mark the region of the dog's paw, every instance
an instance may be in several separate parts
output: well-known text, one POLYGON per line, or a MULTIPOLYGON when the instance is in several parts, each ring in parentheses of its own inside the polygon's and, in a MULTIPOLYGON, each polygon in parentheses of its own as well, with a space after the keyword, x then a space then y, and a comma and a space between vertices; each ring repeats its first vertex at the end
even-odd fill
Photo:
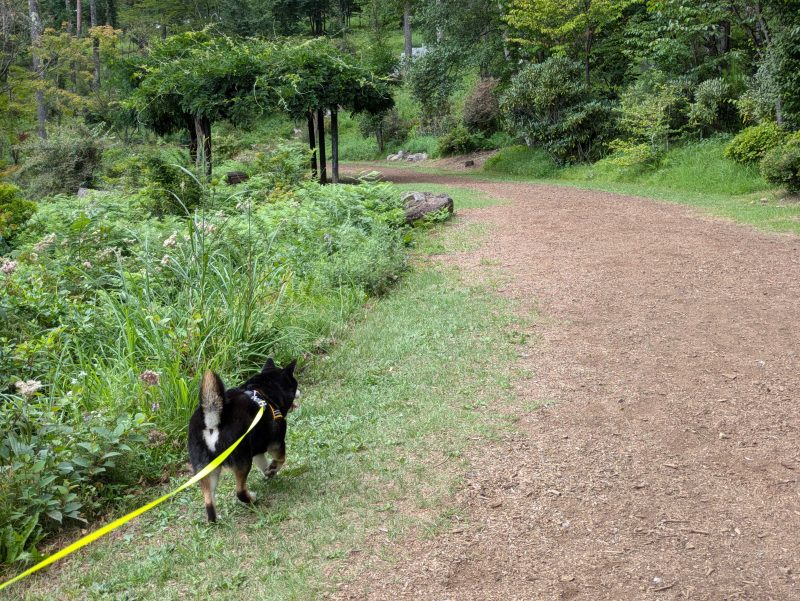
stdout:
POLYGON ((256 494, 248 491, 238 491, 237 496, 238 500, 246 504, 253 504, 256 500, 256 494))

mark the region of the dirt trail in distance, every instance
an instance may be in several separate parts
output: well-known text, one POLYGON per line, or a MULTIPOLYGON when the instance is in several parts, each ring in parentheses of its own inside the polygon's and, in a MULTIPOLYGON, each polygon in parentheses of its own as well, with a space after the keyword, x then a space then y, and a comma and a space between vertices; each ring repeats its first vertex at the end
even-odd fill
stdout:
POLYGON ((544 403, 542 410, 521 410, 517 432, 491 446, 471 450, 474 467, 456 501, 467 515, 466 525, 429 540, 406 538, 390 548, 401 561, 390 564, 376 555, 357 560, 354 580, 333 596, 341 600, 501 600, 800 599, 800 237, 759 232, 676 205, 607 193, 543 185, 481 181, 384 168, 386 179, 467 187, 511 203, 462 212, 464 222, 488 224, 490 234, 478 250, 447 256, 468 277, 483 278, 488 270, 501 270, 509 279, 500 292, 542 316, 533 329, 539 341, 522 360, 536 376, 518 384, 519 408, 544 403))

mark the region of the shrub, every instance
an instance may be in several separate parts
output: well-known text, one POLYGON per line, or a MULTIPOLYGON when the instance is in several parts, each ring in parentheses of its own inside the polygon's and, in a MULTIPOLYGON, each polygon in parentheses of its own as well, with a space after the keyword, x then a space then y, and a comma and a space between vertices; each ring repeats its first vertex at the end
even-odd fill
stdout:
POLYGON ((585 82, 581 65, 565 57, 551 57, 542 63, 528 65, 513 79, 508 90, 501 99, 501 111, 509 129, 520 132, 529 146, 539 145, 561 163, 589 160, 598 157, 609 136, 613 120, 611 106, 592 97, 588 86, 585 82))
POLYGON ((771 150, 782 145, 787 137, 787 133, 774 122, 765 122, 758 125, 746 128, 737 134, 724 150, 725 157, 740 163, 755 163, 761 160, 771 150))
POLYGON ((203 196, 203 189, 199 180, 187 166, 186 158, 176 151, 151 152, 142 159, 142 167, 147 183, 143 192, 149 200, 149 209, 158 215, 173 214, 181 215, 190 213, 201 204, 203 196))
POLYGON ((464 154, 485 148, 486 140, 482 134, 473 134, 463 125, 458 125, 438 140, 438 151, 441 156, 447 156, 457 154, 464 154))
POLYGON ((682 123, 686 98, 684 90, 679 82, 668 80, 662 72, 652 71, 640 77, 621 93, 619 128, 624 135, 623 143, 615 142, 618 149, 626 146, 631 148, 645 143, 651 148, 647 153, 657 161, 668 148, 670 137, 677 132, 682 123))
POLYGON ((727 129, 735 119, 735 109, 732 101, 731 86, 721 78, 716 78, 701 82, 697 87, 694 93, 694 101, 689 105, 687 115, 690 127, 705 133, 727 129))
POLYGON ((3 246, 12 243, 17 234, 34 213, 36 209, 36 204, 23 198, 20 189, 14 185, 0 182, 0 252, 4 251, 3 246))
POLYGON ((781 186, 793 193, 800 192, 800 133, 795 133, 781 146, 774 148, 765 155, 760 164, 761 174, 768 182, 776 186, 781 186))
POLYGON ((23 152, 26 157, 16 177, 29 198, 38 198, 63 193, 74 194, 81 187, 89 187, 93 185, 95 173, 101 164, 104 142, 96 133, 85 129, 56 129, 47 140, 33 139, 24 145, 23 152))
POLYGON ((477 132, 489 135, 496 131, 499 125, 500 115, 499 102, 496 95, 498 81, 493 78, 482 78, 476 84, 470 93, 465 103, 463 121, 468 130, 474 133, 477 132))
POLYGON ((122 415, 115 419, 98 412, 83 415, 78 405, 67 398, 50 401, 35 392, 24 396, 0 396, 0 463, 11 468, 0 481, 0 505, 5 509, 0 515, 0 563, 7 563, 31 557, 37 544, 47 533, 55 530, 69 520, 85 522, 109 501, 115 500, 123 485, 117 473, 114 479, 109 478, 119 456, 132 449, 129 445, 144 442, 142 431, 147 425, 143 414, 134 416, 122 415), (78 414, 80 419, 70 420, 63 417, 78 414))

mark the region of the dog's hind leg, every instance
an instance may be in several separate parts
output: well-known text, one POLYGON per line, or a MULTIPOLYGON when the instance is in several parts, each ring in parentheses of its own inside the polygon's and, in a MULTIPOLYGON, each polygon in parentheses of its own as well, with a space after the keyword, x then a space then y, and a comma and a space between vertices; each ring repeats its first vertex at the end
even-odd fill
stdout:
POLYGON ((265 477, 269 477, 269 463, 264 453, 253 456, 253 462, 259 470, 263 473, 265 477))
POLYGON ((209 522, 216 522, 217 518, 215 503, 215 492, 218 482, 221 470, 221 468, 218 468, 200 481, 200 486, 203 493, 207 516, 209 522))
POLYGON ((269 465, 264 473, 269 478, 273 478, 283 466, 285 462, 285 443, 279 443, 281 444, 269 448, 268 451, 273 458, 269 465))
POLYGON ((236 482, 236 495, 238 499, 244 503, 250 504, 254 502, 256 498, 255 494, 249 492, 247 489, 246 481, 252 465, 247 465, 245 466, 238 466, 233 469, 236 482))

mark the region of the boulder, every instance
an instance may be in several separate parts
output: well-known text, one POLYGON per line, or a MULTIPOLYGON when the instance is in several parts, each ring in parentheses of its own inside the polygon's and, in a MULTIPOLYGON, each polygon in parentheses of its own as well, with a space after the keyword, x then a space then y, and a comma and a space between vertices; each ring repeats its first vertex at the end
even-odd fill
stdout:
POLYGON ((229 185, 236 185, 244 182, 248 180, 249 176, 245 173, 240 171, 232 171, 227 173, 226 180, 229 185))
POLYGON ((424 161, 428 159, 428 153, 413 153, 406 155, 405 160, 409 162, 417 162, 424 161))
POLYGON ((77 192, 76 194, 78 198, 84 198, 89 195, 92 190, 88 188, 83 187, 79 187, 77 192))
POLYGON ((447 195, 443 194, 436 194, 428 192, 408 192, 402 195, 402 200, 404 204, 407 223, 412 223, 424 217, 429 214, 445 209, 452 215, 454 208, 453 199, 447 195))
POLYGON ((387 157, 387 161, 399 161, 404 159, 407 155, 402 149, 398 153, 390 155, 387 157))
POLYGON ((464 166, 465 168, 474 167, 475 165, 475 161, 473 160, 467 160, 466 162, 465 160, 464 166))

